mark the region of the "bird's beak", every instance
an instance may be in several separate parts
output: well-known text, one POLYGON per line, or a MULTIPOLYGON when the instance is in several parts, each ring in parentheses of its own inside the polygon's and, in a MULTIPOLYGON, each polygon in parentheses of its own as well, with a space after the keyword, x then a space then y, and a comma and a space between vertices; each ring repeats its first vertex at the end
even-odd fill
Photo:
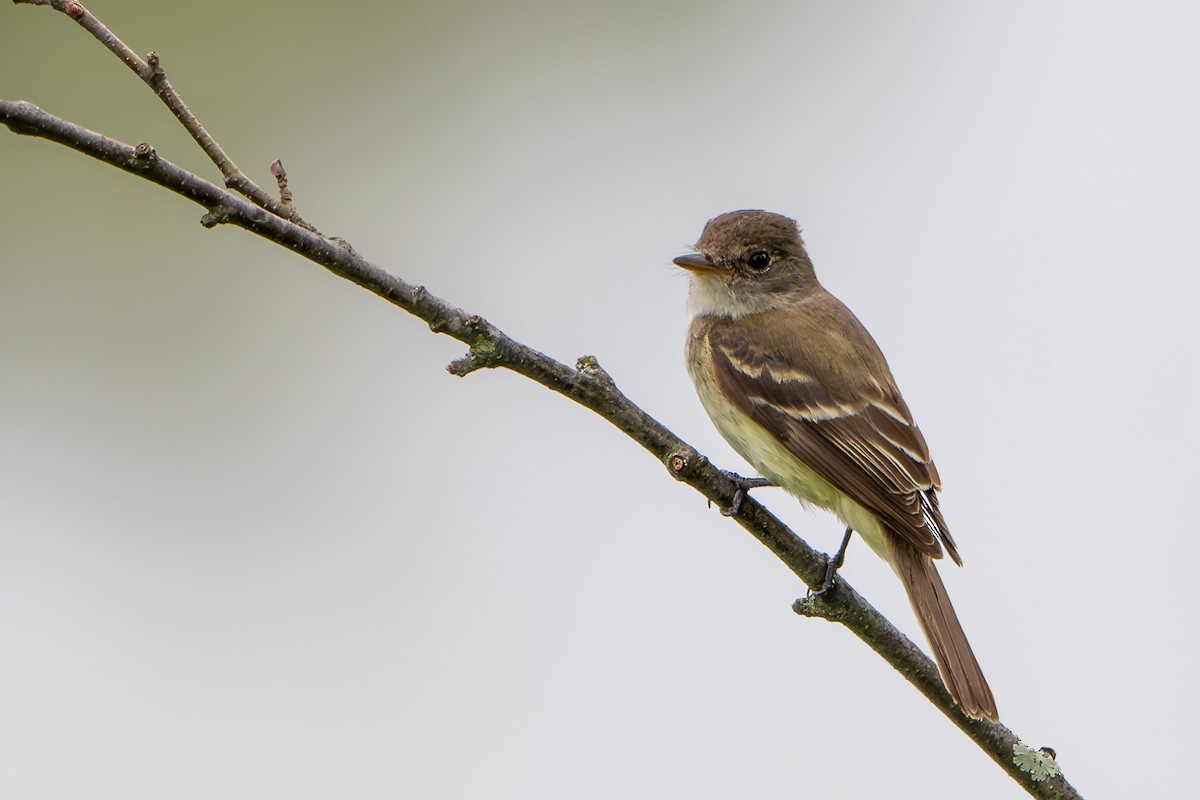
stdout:
POLYGON ((692 253, 673 258, 673 263, 678 266, 696 272, 702 272, 721 273, 727 271, 728 268, 716 263, 703 253, 692 253))

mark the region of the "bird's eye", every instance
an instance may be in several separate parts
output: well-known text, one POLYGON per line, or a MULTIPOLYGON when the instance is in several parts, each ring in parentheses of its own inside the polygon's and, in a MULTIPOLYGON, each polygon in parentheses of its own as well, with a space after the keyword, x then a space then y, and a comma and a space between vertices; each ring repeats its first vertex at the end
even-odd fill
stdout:
POLYGON ((771 266, 771 259, 770 254, 765 251, 756 251, 748 256, 747 261, 748 266, 752 269, 759 272, 764 271, 771 266))

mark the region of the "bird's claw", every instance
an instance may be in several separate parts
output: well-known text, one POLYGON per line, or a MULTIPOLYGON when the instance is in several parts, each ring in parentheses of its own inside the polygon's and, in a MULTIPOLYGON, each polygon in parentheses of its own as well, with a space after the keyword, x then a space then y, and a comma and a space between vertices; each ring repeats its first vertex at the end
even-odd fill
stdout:
POLYGON ((763 478, 747 478, 730 471, 721 470, 722 474, 735 484, 736 489, 729 506, 720 509, 721 514, 728 517, 737 515, 740 511, 746 497, 751 489, 776 486, 767 479, 763 478))
POLYGON ((806 600, 823 597, 833 588, 837 578, 837 572, 844 563, 846 552, 853 530, 848 527, 845 532, 842 542, 836 554, 827 560, 824 577, 819 587, 815 588, 810 588, 806 596, 806 600))

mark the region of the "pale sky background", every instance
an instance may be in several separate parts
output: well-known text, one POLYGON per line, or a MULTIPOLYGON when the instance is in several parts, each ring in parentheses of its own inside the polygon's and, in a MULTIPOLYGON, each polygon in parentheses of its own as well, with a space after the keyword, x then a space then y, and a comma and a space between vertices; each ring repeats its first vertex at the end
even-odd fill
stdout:
MULTIPOLYGON (((1067 775, 1086 797, 1180 796, 1193 789, 1198 654, 1194 619, 1200 335, 1194 325, 1200 258, 1200 7, 1193 3, 572 3, 566 2, 142 3, 95 0, 89 5, 140 53, 158 49, 174 85, 244 168, 266 185, 270 160, 284 159, 301 212, 375 261, 564 361, 594 353, 631 398, 725 468, 746 469, 705 419, 682 365, 686 278, 669 264, 718 212, 757 206, 799 218, 822 282, 859 314, 886 352, 944 476, 943 506, 967 566, 942 570, 1007 724, 1031 744, 1055 746, 1067 775)), ((841 628, 792 614, 803 587, 769 553, 602 420, 516 375, 491 371, 456 380, 443 370, 464 348, 350 284, 236 229, 202 230, 199 208, 64 148, 1 131, 0 136, 0 643, 0 796, 7 798, 619 798, 1022 797, 1021 790, 899 676, 841 628)), ((0 97, 25 100, 215 177, 154 95, 68 19, 41 8, 0 6, 0 97)), ((844 574, 925 647, 895 578, 858 542, 844 574)), ((819 548, 836 547, 838 524, 769 489, 757 495, 819 548)))

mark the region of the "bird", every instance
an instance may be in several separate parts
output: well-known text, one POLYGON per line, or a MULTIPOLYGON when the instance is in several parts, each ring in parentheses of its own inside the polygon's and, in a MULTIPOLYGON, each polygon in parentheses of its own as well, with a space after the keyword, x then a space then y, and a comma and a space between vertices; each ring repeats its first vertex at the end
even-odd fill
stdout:
POLYGON ((704 409, 724 439, 764 477, 741 484, 731 510, 736 512, 744 488, 774 484, 807 504, 830 511, 846 525, 846 537, 819 592, 829 589, 853 530, 896 572, 933 653, 942 681, 958 707, 970 718, 999 720, 994 697, 967 639, 934 563, 946 554, 961 567, 962 560, 939 507, 940 478, 927 445, 877 343, 853 313, 819 283, 795 220, 763 210, 738 210, 708 221, 692 251, 673 260, 690 273, 688 308, 691 318, 685 345, 686 365, 704 409))

